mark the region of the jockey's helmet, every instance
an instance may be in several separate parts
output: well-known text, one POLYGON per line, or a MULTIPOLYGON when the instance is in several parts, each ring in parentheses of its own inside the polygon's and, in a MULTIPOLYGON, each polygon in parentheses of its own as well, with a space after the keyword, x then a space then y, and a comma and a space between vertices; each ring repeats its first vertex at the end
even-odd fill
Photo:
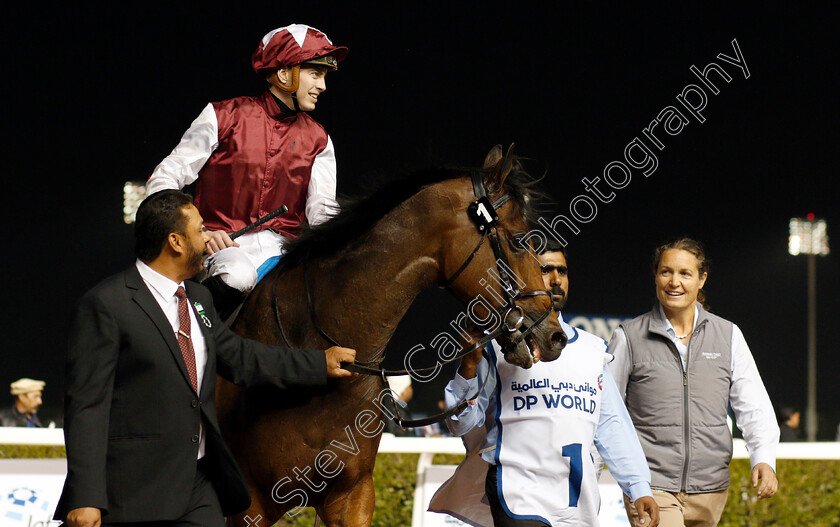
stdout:
POLYGON ((297 90, 300 64, 315 64, 327 67, 331 70, 336 70, 339 62, 345 58, 348 52, 348 48, 341 46, 334 46, 327 36, 322 32, 309 26, 300 24, 293 24, 288 26, 276 29, 266 34, 262 39, 252 57, 252 65, 257 74, 265 78, 282 68, 292 69, 292 85, 283 85, 273 77, 268 81, 284 91, 293 93, 297 90))

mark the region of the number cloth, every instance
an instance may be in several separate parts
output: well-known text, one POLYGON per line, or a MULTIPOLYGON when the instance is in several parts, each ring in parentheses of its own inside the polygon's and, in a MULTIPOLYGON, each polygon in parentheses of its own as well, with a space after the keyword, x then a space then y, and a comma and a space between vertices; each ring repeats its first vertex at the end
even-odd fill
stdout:
MULTIPOLYGON (((635 499, 650 494, 650 474, 631 422, 606 365, 611 359, 603 340, 587 332, 571 327, 560 319, 561 326, 570 340, 560 357, 552 362, 540 362, 526 370, 507 364, 497 346, 492 346, 490 377, 476 403, 446 422, 453 434, 464 436, 468 456, 450 480, 444 484, 432 500, 430 510, 448 513, 477 525, 491 525, 489 508, 481 503, 487 463, 497 466, 497 494, 505 513, 513 518, 534 519, 553 525, 596 526, 600 498, 594 463, 589 452, 594 442, 623 491, 635 499)), ((474 392, 488 370, 487 361, 481 361, 477 377, 468 381, 457 375, 446 388, 446 404, 451 407, 465 394, 474 392)))

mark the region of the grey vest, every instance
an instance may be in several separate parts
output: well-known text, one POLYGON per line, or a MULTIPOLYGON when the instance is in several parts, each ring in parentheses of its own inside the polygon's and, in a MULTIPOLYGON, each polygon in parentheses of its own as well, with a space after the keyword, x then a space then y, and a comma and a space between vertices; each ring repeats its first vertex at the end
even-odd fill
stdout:
POLYGON ((732 323, 699 308, 698 319, 688 346, 688 361, 684 372, 676 346, 667 333, 667 322, 656 305, 652 311, 621 325, 627 337, 631 368, 626 391, 626 403, 650 467, 653 488, 677 492, 682 491, 693 493, 721 490, 729 487, 729 464, 732 454, 732 438, 726 422, 731 378, 731 351, 732 323))

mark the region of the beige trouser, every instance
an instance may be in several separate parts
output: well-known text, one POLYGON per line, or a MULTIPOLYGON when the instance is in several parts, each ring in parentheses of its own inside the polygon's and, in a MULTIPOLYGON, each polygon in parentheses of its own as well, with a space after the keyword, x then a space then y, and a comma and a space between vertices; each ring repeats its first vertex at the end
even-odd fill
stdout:
MULTIPOLYGON (((726 503, 728 490, 694 494, 687 494, 683 492, 674 493, 666 491, 654 490, 653 496, 659 508, 660 514, 660 527, 713 527, 717 526, 726 503)), ((637 512, 629 497, 625 495, 624 500, 626 511, 631 524, 635 527, 644 527, 650 523, 640 524, 637 512)))

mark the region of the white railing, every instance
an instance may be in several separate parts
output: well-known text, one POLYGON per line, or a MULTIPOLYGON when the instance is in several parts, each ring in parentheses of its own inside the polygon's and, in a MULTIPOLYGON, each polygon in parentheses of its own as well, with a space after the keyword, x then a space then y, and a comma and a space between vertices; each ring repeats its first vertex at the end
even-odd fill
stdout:
MULTIPOLYGON (((379 453, 460 454, 466 453, 459 438, 447 437, 435 438, 413 437, 395 437, 385 433, 380 441, 379 453)), ((0 445, 27 445, 64 446, 63 428, 32 428, 0 427, 0 445)), ((840 460, 840 442, 797 442, 795 443, 779 443, 777 451, 777 459, 813 459, 840 460)), ((740 459, 749 458, 743 439, 734 439, 733 458, 740 459)))
MULTIPOLYGON (((385 433, 380 441, 379 453, 403 453, 420 454, 416 470, 416 484, 414 493, 413 516, 412 525, 417 526, 423 525, 426 499, 426 475, 435 454, 446 454, 465 455, 465 450, 460 438, 395 437, 385 433)), ((19 445, 64 446, 63 429, 11 428, 0 427, 0 445, 19 445)), ((778 459, 811 459, 840 460, 840 442, 819 442, 817 443, 783 443, 778 446, 777 455, 778 459)), ((748 458, 745 442, 741 439, 734 439, 733 458, 748 458)), ((6 460, 8 464, 13 460, 6 460)))
POLYGON ((0 445, 28 445, 51 446, 64 446, 64 438, 63 429, 57 428, 35 428, 13 427, 0 427, 0 445))

